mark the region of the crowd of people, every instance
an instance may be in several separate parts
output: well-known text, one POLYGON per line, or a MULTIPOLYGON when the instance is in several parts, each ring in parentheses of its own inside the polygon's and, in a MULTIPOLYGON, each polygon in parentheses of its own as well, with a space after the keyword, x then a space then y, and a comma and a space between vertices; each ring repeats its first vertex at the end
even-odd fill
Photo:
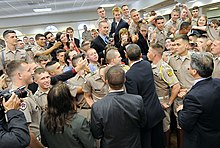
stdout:
POLYGON ((40 148, 47 147, 56 148, 63 147, 68 148, 72 147, 81 148, 126 148, 171 148, 170 138, 171 134, 171 113, 175 114, 175 119, 177 123, 177 148, 218 148, 220 144, 220 120, 219 116, 220 110, 220 56, 220 44, 219 21, 215 19, 208 21, 207 16, 199 12, 199 7, 193 7, 191 12, 185 4, 178 4, 172 9, 170 21, 152 11, 147 18, 141 18, 139 12, 135 9, 129 9, 128 5, 112 8, 113 21, 107 18, 104 7, 97 7, 98 20, 94 23, 96 27, 90 31, 85 24, 80 46, 80 40, 74 37, 74 31, 73 27, 67 27, 65 31, 56 33, 48 32, 36 34, 34 38, 25 36, 18 40, 15 30, 5 30, 3 34, 4 41, 1 48, 0 59, 0 69, 3 73, 0 77, 0 96, 1 100, 0 115, 0 143, 2 148, 22 148, 27 147, 40 148), (23 86, 27 95, 23 96, 14 90, 23 86), (9 97, 5 97, 6 92, 9 97))

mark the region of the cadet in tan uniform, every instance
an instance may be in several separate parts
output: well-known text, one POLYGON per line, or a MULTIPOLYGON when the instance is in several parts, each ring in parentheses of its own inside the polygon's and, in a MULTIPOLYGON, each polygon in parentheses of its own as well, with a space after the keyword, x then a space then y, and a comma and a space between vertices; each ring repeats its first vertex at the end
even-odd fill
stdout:
POLYGON ((86 83, 83 84, 83 88, 84 96, 86 100, 86 101, 89 105, 91 107, 93 103, 101 99, 106 95, 108 94, 109 90, 108 86, 105 82, 105 78, 104 77, 106 68, 104 65, 97 70, 95 74, 92 75, 87 77, 86 79, 86 83))
MULTIPOLYGON (((180 83, 181 88, 177 98, 175 99, 174 104, 174 114, 178 119, 176 109, 178 106, 183 104, 183 97, 192 86, 195 80, 189 72, 188 69, 190 66, 190 52, 188 52, 189 42, 189 40, 187 36, 185 35, 179 35, 175 37, 176 49, 176 55, 170 58, 169 63, 169 65, 173 68, 174 72, 178 79, 180 83)), ((178 134, 177 141, 179 146, 183 146, 182 145, 183 132, 177 121, 178 134)))
POLYGON ((12 30, 6 30, 5 32, 4 30, 3 37, 6 43, 6 47, 1 50, 0 57, 0 69, 5 69, 6 66, 10 61, 15 60, 22 60, 27 62, 31 62, 32 60, 28 55, 26 51, 25 50, 21 50, 17 49, 16 50, 17 40, 16 32, 12 30))
POLYGON ((165 21, 163 16, 157 16, 155 19, 155 23, 156 27, 154 31, 150 36, 150 43, 152 44, 157 43, 163 46, 163 48, 165 44, 165 40, 167 36, 168 32, 166 30, 164 25, 165 21))
MULTIPOLYGON (((37 103, 30 90, 26 90, 28 91, 28 97, 24 98, 23 97, 23 101, 21 105, 21 110, 24 114, 26 118, 27 122, 27 124, 29 124, 31 138, 30 147, 39 147, 39 148, 43 147, 41 143, 37 140, 40 140, 40 130, 39 130, 41 115, 41 111, 40 107, 37 103)), ((13 60, 15 61, 11 61, 7 66, 6 72, 11 79, 12 81, 12 88, 16 89, 19 87, 24 86, 27 88, 29 84, 33 83, 33 79, 32 74, 33 76, 33 70, 31 66, 27 63, 23 61, 19 60, 13 60)))
POLYGON ((212 77, 215 78, 220 78, 220 36, 219 38, 214 40, 211 46, 211 53, 212 53, 214 57, 213 62, 214 60, 214 70, 212 74, 212 77))
MULTIPOLYGON (((84 92, 82 91, 82 87, 83 85, 86 81, 85 76, 86 78, 86 74, 87 75, 85 70, 81 70, 75 75, 76 76, 72 78, 67 81, 67 82, 69 85, 77 87, 77 92, 76 96, 77 102, 77 112, 79 112, 79 114, 83 116, 89 121, 90 121, 91 117, 91 108, 87 103, 84 96, 84 92)), ((72 63, 73 67, 75 67, 77 66, 79 61, 82 60, 82 55, 84 54, 77 54, 72 57, 72 63)))
POLYGON ((180 89, 180 85, 178 80, 173 71, 172 67, 167 64, 167 63, 163 61, 162 56, 163 52, 163 48, 161 45, 157 44, 152 44, 154 45, 151 45, 147 54, 149 60, 152 61, 152 70, 153 72, 156 89, 157 94, 161 104, 164 109, 165 114, 166 116, 163 120, 163 129, 166 135, 167 147, 168 148, 170 148, 170 118, 171 106, 178 94, 180 89), (171 92, 169 96, 169 91, 171 87, 171 92))
POLYGON ((36 92, 34 93, 34 97, 36 101, 39 105, 41 109, 42 113, 43 112, 46 110, 47 106, 47 95, 51 87, 51 78, 49 74, 45 69, 41 68, 37 68, 34 72, 34 81, 37 85, 38 83, 38 88, 36 92))
POLYGON ((46 39, 44 35, 42 34, 38 34, 35 36, 36 44, 32 49, 31 49, 34 55, 34 56, 45 55, 49 54, 54 50, 58 48, 59 48, 59 47, 62 43, 59 41, 55 43, 54 44, 53 46, 48 49, 45 49, 46 43, 46 39))

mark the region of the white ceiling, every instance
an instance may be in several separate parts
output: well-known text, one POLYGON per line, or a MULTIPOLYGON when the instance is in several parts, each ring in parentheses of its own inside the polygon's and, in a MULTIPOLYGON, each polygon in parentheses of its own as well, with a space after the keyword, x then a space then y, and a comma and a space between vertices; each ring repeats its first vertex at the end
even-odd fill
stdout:
POLYGON ((113 3, 119 6, 123 5, 124 4, 132 4, 130 3, 138 1, 136 0, 1 0, 0 3, 0 18, 6 18, 24 16, 40 15, 45 14, 63 13, 68 12, 75 12, 96 10, 96 8, 102 4, 106 4, 113 3), (35 13, 33 10, 35 8, 52 8, 52 12, 35 13))

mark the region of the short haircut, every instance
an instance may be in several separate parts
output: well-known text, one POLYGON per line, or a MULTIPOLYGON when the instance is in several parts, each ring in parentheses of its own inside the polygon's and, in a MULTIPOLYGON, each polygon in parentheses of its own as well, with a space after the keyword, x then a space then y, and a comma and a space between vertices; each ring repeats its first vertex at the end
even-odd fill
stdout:
POLYGON ((98 26, 99 27, 101 27, 102 23, 109 23, 105 20, 101 20, 103 21, 99 21, 98 26))
POLYGON ((25 63, 25 64, 29 64, 27 62, 20 60, 14 60, 10 62, 9 62, 6 67, 6 71, 7 75, 11 78, 13 76, 14 72, 20 68, 21 68, 21 65, 25 63))
POLYGON ((164 17, 162 16, 158 16, 155 18, 155 22, 159 21, 157 20, 162 20, 163 19, 164 21, 164 17))
POLYGON ((190 23, 188 22, 182 22, 180 25, 180 30, 185 29, 187 29, 190 25, 190 23))
POLYGON ((24 42, 20 39, 16 40, 19 42, 24 42))
POLYGON ((52 61, 48 62, 45 66, 45 67, 47 71, 51 71, 50 67, 57 63, 57 61, 52 61))
POLYGON ((118 52, 117 48, 115 49, 111 49, 107 51, 106 56, 106 62, 109 64, 111 61, 112 60, 116 58, 115 56, 117 51, 118 52))
POLYGON ((33 37, 30 37, 29 40, 31 39, 35 40, 34 39, 33 37))
POLYGON ((214 24, 217 24, 219 26, 220 23, 219 22, 217 19, 212 19, 210 22, 214 24))
POLYGON ((195 6, 191 9, 194 10, 199 9, 199 7, 197 6, 195 6))
POLYGON ((25 39, 25 38, 28 39, 28 38, 29 37, 25 36, 22 38, 25 39))
POLYGON ((164 50, 163 48, 164 47, 157 43, 150 45, 150 47, 157 51, 160 55, 162 55, 164 50))
POLYGON ((180 10, 176 8, 174 9, 173 9, 171 13, 178 12, 176 13, 180 13, 180 10))
POLYGON ((78 53, 78 54, 73 56, 72 61, 72 62, 73 67, 76 67, 78 63, 78 59, 84 56, 84 54, 82 53, 78 53))
POLYGON ((197 53, 192 53, 191 56, 191 60, 190 64, 191 68, 196 70, 200 77, 201 76, 203 78, 207 78, 212 76, 213 68, 214 70, 214 65, 213 58, 210 53, 204 52, 195 52, 197 53))
POLYGON ((3 33, 3 38, 4 38, 10 33, 15 33, 15 34, 17 33, 13 30, 5 30, 3 33))
POLYGON ((129 6, 125 4, 121 6, 121 9, 123 9, 123 7, 127 6, 127 7, 129 6))
POLYGON ((108 69, 105 77, 108 82, 109 85, 112 89, 117 90, 122 89, 124 84, 125 78, 125 74, 124 70, 119 66, 115 65, 113 66, 108 69))
POLYGON ((70 30, 74 31, 75 30, 71 27, 67 27, 66 29, 66 33, 69 29, 70 30))
POLYGON ((51 55, 47 54, 49 55, 44 55, 34 56, 34 61, 37 63, 41 63, 39 62, 44 61, 51 60, 51 55))
POLYGON ((175 35, 175 40, 182 39, 187 42, 189 42, 189 39, 187 35, 183 35, 181 34, 176 36, 175 35))
POLYGON ((104 9, 103 7, 99 7, 95 10, 104 9))
POLYGON ((35 38, 36 41, 40 39, 40 37, 46 37, 42 34, 37 34, 36 33, 35 38))
POLYGON ((136 44, 128 44, 126 47, 126 52, 128 57, 131 61, 135 61, 139 60, 141 55, 141 51, 140 47, 136 44))
POLYGON ((91 32, 96 32, 97 34, 97 30, 95 29, 91 29, 91 32))
POLYGON ((59 49, 56 51, 56 55, 60 54, 59 53, 65 52, 67 51, 63 49, 59 49))
POLYGON ((138 11, 135 9, 131 9, 130 11, 130 15, 132 12, 138 11))
POLYGON ((122 13, 122 11, 120 7, 114 7, 112 10, 112 14, 114 14, 116 12, 120 12, 121 15, 122 13))
POLYGON ((44 36, 47 38, 46 36, 49 34, 52 34, 52 32, 48 31, 44 33, 44 36))
POLYGON ((34 77, 38 74, 44 73, 47 72, 45 69, 40 67, 41 68, 37 68, 34 72, 34 77))

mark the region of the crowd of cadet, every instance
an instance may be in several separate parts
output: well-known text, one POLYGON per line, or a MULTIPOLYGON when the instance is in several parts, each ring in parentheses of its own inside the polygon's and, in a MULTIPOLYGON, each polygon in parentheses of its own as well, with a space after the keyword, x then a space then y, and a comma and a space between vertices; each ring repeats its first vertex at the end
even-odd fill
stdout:
POLYGON ((82 36, 82 44, 74 35, 73 27, 67 27, 65 31, 56 33, 48 32, 36 34, 34 38, 25 36, 20 40, 14 30, 5 30, 1 42, 0 65, 0 95, 1 99, 0 116, 0 143, 2 148, 23 148, 27 147, 40 148, 46 147, 57 148, 63 147, 68 148, 72 147, 77 148, 126 148, 171 148, 170 138, 171 134, 171 114, 175 114, 177 125, 177 148, 194 148, 219 147, 220 130, 218 126, 220 122, 219 116, 220 108, 220 84, 218 78, 220 78, 220 45, 219 20, 213 19, 208 21, 207 16, 199 12, 199 7, 193 7, 191 12, 185 4, 176 4, 171 13, 171 19, 167 20, 153 11, 149 13, 148 17, 141 18, 139 12, 135 9, 129 9, 127 5, 112 8, 113 21, 105 15, 105 10, 102 6, 97 8, 98 19, 95 23, 96 28, 89 30, 85 24, 82 36), (11 97, 6 99, 4 95, 8 89, 14 90, 24 86, 28 96, 20 97, 9 91, 11 97))

